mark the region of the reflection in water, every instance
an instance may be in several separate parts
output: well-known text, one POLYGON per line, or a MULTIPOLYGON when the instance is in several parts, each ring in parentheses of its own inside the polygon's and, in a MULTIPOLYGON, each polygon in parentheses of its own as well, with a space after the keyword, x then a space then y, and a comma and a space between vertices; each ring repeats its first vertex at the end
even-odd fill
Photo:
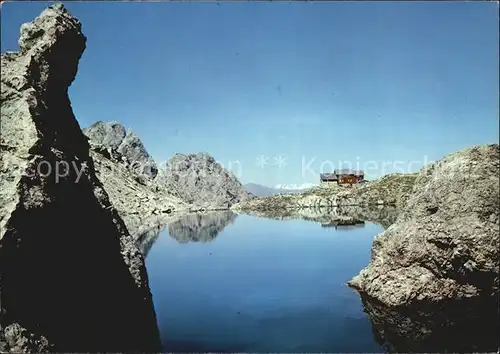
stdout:
POLYGON ((169 223, 148 255, 147 268, 162 340, 164 352, 285 352, 289 353, 308 352, 381 352, 372 335, 370 320, 364 315, 358 295, 344 285, 365 263, 370 254, 372 235, 380 231, 380 226, 366 223, 365 227, 331 237, 334 230, 321 228, 321 224, 301 221, 279 222, 244 215, 236 217, 232 212, 190 215, 169 223), (211 240, 224 228, 213 242, 198 242, 211 240))
POLYGON ((413 307, 403 311, 389 308, 377 302, 362 297, 362 303, 365 311, 372 323, 373 333, 377 342, 388 352, 496 352, 498 348, 499 319, 497 310, 498 306, 496 298, 455 301, 437 305, 422 305, 417 308, 413 307))
MULTIPOLYGON (((235 221, 237 215, 231 211, 216 211, 207 213, 196 213, 179 216, 172 221, 168 222, 168 229, 169 235, 180 243, 193 242, 209 242, 215 239, 219 233, 227 226, 235 221)), ((162 231, 167 225, 161 224, 149 229, 141 234, 138 238, 137 244, 144 257, 146 257, 162 231)))
POLYGON ((165 227, 161 225, 157 225, 159 226, 154 227, 143 233, 138 237, 138 242, 137 242, 139 249, 142 253, 145 259, 149 252, 156 241, 160 233, 160 231, 165 227))
POLYGON ((398 210, 394 207, 390 206, 367 206, 363 207, 357 206, 343 206, 345 207, 317 208, 310 208, 302 210, 298 210, 298 216, 302 215, 302 218, 308 220, 321 222, 323 224, 337 224, 336 230, 347 230, 349 229, 364 227, 364 221, 371 222, 381 225, 385 229, 389 227, 396 219, 398 210))
MULTIPOLYGON (((325 228, 331 227, 340 231, 346 231, 365 227, 365 221, 376 223, 387 229, 394 222, 397 216, 396 208, 388 206, 377 206, 375 207, 331 207, 307 208, 290 210, 284 209, 276 212, 272 215, 258 215, 266 218, 283 220, 290 219, 301 219, 318 223, 325 228)), ((238 215, 230 210, 216 211, 205 213, 194 213, 176 217, 174 221, 168 221, 168 229, 169 235, 181 243, 194 242, 211 242, 227 226, 233 223, 238 215)), ((145 258, 165 225, 160 225, 151 228, 138 237, 138 245, 145 258)))
POLYGON ((224 228, 235 221, 237 215, 231 211, 215 211, 203 214, 188 214, 173 222, 168 225, 168 229, 169 235, 175 239, 180 243, 193 242, 212 242, 224 228))
MULTIPOLYGON (((274 215, 273 219, 301 219, 316 222, 322 226, 303 223, 298 227, 286 227, 284 223, 269 222, 260 218, 241 217, 236 225, 226 230, 232 237, 220 237, 216 242, 212 242, 224 228, 235 221, 237 215, 230 211, 180 216, 168 225, 169 237, 162 238, 165 246, 152 251, 148 260, 148 269, 165 352, 380 352, 378 345, 388 352, 492 352, 498 350, 498 317, 496 299, 488 301, 473 300, 400 310, 390 308, 361 296, 361 304, 369 320, 363 315, 358 296, 342 285, 366 264, 373 236, 381 227, 369 224, 373 222, 387 228, 393 223, 397 215, 396 209, 388 207, 372 208, 345 207, 340 208, 312 208, 286 211, 286 215, 274 215), (332 226, 339 230, 349 230, 353 233, 339 233, 337 237, 315 237, 331 231, 323 228, 332 226), (200 242, 204 244, 178 245, 189 242, 200 242), (307 238, 292 236, 307 233, 307 238), (283 244, 287 244, 287 252, 283 252, 283 244)), ((141 248, 146 256, 162 228, 146 232, 142 238, 141 248)))
POLYGON ((252 213, 253 215, 266 218, 282 220, 293 219, 300 219, 319 223, 324 227, 334 227, 339 230, 344 229, 348 229, 364 227, 363 223, 364 221, 376 223, 386 229, 396 220, 398 211, 395 207, 389 206, 344 206, 342 207, 310 207, 306 208, 273 210, 272 212, 260 212, 252 213))
MULTIPOLYGON (((499 329, 498 298, 461 301, 450 301, 446 303, 418 305, 403 310, 391 308, 362 296, 361 299, 364 310, 372 324, 372 331, 375 339, 379 345, 389 352, 497 352, 499 344, 498 335, 499 329)), ((322 228, 333 228, 337 231, 358 229, 365 227, 364 221, 376 223, 386 229, 396 221, 398 210, 394 207, 376 206, 374 207, 334 207, 308 208, 278 211, 274 210, 271 215, 260 214, 260 216, 283 220, 288 219, 299 219, 321 223, 322 228)))
POLYGON ((336 221, 328 223, 324 224, 326 223, 321 224, 321 227, 328 228, 334 228, 335 230, 342 231, 346 231, 358 228, 364 228, 365 226, 365 222, 359 220, 353 219, 351 220, 344 220, 340 222, 336 221))

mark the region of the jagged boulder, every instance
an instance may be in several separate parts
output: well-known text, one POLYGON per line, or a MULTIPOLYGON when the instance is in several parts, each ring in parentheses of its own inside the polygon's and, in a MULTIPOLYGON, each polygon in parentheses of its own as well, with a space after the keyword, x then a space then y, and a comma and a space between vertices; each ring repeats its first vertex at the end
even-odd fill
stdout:
POLYGON ((449 300, 497 296, 499 283, 500 244, 499 233, 499 184, 500 152, 498 144, 473 147, 450 155, 437 162, 425 167, 418 176, 412 193, 395 223, 384 232, 376 237, 373 243, 371 263, 348 283, 362 294, 392 307, 412 305, 422 303, 434 303, 449 300))
POLYGON ((197 154, 176 154, 168 161, 164 170, 160 170, 156 183, 166 186, 167 190, 188 203, 201 206, 207 209, 226 209, 233 205, 250 197, 240 182, 232 173, 216 162, 214 158, 207 153, 199 153, 197 154))
POLYGON ((101 183, 96 177, 93 160, 89 155, 89 146, 73 114, 68 95, 68 88, 75 78, 79 59, 85 49, 86 37, 82 34, 80 22, 71 16, 61 3, 47 7, 33 22, 21 26, 20 52, 1 54, 1 142, 2 164, 0 172, 0 272, 1 287, 0 350, 7 352, 37 352, 51 350, 66 352, 86 352, 161 351, 155 315, 143 258, 119 215, 110 203, 101 183))
POLYGON ((117 162, 122 162, 138 173, 146 175, 151 179, 155 178, 158 172, 158 168, 156 163, 146 150, 142 142, 136 134, 132 132, 127 133, 125 127, 117 122, 112 122, 106 123, 99 121, 82 130, 90 140, 91 145, 94 150, 105 154, 105 157, 112 158, 117 162))

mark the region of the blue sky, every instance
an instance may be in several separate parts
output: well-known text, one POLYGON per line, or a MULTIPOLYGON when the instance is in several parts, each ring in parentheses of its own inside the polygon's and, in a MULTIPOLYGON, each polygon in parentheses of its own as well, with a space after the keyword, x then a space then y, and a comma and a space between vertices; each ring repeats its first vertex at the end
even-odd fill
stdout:
MULTIPOLYGON (((472 145, 499 142, 498 4, 494 2, 306 2, 302 3, 272 2, 193 2, 187 3, 157 2, 67 2, 65 7, 82 22, 87 41, 87 48, 80 62, 78 75, 70 89, 73 110, 82 128, 98 120, 121 122, 139 135, 150 153, 159 163, 178 153, 208 152, 237 175, 243 181, 265 184, 318 182, 319 174, 339 166, 341 161, 365 168, 370 178, 397 170, 390 164, 399 161, 397 169, 416 172, 423 163, 472 145), (265 165, 258 165, 258 156, 264 156, 265 165)), ((35 18, 47 4, 32 1, 2 4, 1 50, 16 50, 20 25, 35 18)))

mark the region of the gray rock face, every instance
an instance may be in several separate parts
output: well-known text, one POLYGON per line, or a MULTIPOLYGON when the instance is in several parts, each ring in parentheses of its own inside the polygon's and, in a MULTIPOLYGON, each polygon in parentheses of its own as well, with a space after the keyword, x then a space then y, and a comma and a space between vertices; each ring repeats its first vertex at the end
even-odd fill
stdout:
POLYGON ((126 164, 130 168, 140 174, 143 174, 154 180, 158 172, 158 168, 155 162, 148 153, 138 136, 131 132, 127 133, 125 128, 120 124, 116 122, 105 123, 100 120, 92 125, 83 129, 84 134, 90 139, 91 146, 97 151, 106 152, 109 158, 113 158, 116 162, 120 162, 126 164))
POLYGON ((200 153, 187 155, 181 154, 175 154, 167 163, 165 170, 160 170, 159 174, 157 178, 157 183, 166 187, 169 192, 190 204, 197 205, 209 209, 224 209, 228 208, 234 204, 249 198, 249 194, 245 190, 243 186, 233 174, 226 170, 207 153, 200 153))
POLYGON ((105 123, 100 121, 82 130, 89 139, 94 159, 98 162, 96 168, 113 203, 117 208, 122 216, 133 212, 142 216, 147 215, 156 210, 161 213, 167 210, 200 210, 227 209, 232 205, 249 197, 241 183, 228 171, 221 166, 207 153, 202 153, 189 155, 177 154, 168 162, 165 169, 159 169, 148 153, 140 139, 133 133, 127 133, 124 127, 116 122, 105 123), (142 197, 137 200, 131 200, 138 190, 142 197), (148 203, 144 204, 145 200, 154 202, 151 209, 146 207, 148 203), (130 175, 135 182, 130 182, 130 175))
POLYGON ((105 123, 101 121, 99 121, 84 129, 83 128, 83 133, 89 138, 92 144, 99 144, 111 149, 117 150, 123 141, 126 135, 126 129, 120 123, 114 122, 105 123))
POLYGON ((415 182, 415 187, 404 208, 393 225, 374 240, 370 265, 349 283, 362 294, 393 307, 425 303, 434 303, 452 299, 498 296, 500 251, 499 228, 499 161, 500 155, 499 144, 475 147, 449 155, 438 162, 424 168, 415 182))
POLYGON ((116 209, 124 221, 130 233, 136 239, 143 233, 164 223, 168 222, 168 217, 172 216, 180 212, 186 212, 190 207, 180 199, 169 194, 165 186, 158 186, 155 182, 123 164, 119 163, 114 159, 106 157, 92 149, 91 156, 94 161, 97 176, 102 182, 112 204, 116 209))
POLYGON ((112 204, 123 219, 130 233, 137 239, 150 230, 158 228, 170 219, 168 216, 178 212, 188 211, 189 207, 186 203, 169 193, 166 187, 155 182, 157 171, 156 164, 150 156, 139 138, 133 133, 127 134, 124 126, 116 122, 104 123, 99 121, 87 128, 83 129, 84 134, 88 137, 91 148, 91 156, 94 160, 97 177, 102 182, 112 204))
POLYGON ((0 349, 7 352, 35 352, 53 350, 68 352, 84 352, 161 351, 159 336, 143 258, 96 176, 87 141, 74 117, 68 95, 68 88, 76 74, 79 59, 85 48, 86 39, 81 30, 81 24, 67 12, 61 3, 49 7, 31 23, 21 27, 20 52, 1 54, 1 142, 2 164, 0 172, 0 266, 1 290, 0 349))

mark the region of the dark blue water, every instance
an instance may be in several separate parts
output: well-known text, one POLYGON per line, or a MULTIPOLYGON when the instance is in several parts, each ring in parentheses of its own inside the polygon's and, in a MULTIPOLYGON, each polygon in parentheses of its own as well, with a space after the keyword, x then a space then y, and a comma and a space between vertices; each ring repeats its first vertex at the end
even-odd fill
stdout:
POLYGON ((375 342, 370 321, 364 313, 359 296, 344 284, 368 264, 373 236, 382 231, 382 227, 367 222, 364 227, 345 229, 326 228, 317 223, 299 220, 281 221, 245 216, 223 218, 215 221, 198 219, 179 222, 162 232, 147 255, 147 268, 163 345, 165 351, 216 352, 380 352, 381 348, 375 342))

